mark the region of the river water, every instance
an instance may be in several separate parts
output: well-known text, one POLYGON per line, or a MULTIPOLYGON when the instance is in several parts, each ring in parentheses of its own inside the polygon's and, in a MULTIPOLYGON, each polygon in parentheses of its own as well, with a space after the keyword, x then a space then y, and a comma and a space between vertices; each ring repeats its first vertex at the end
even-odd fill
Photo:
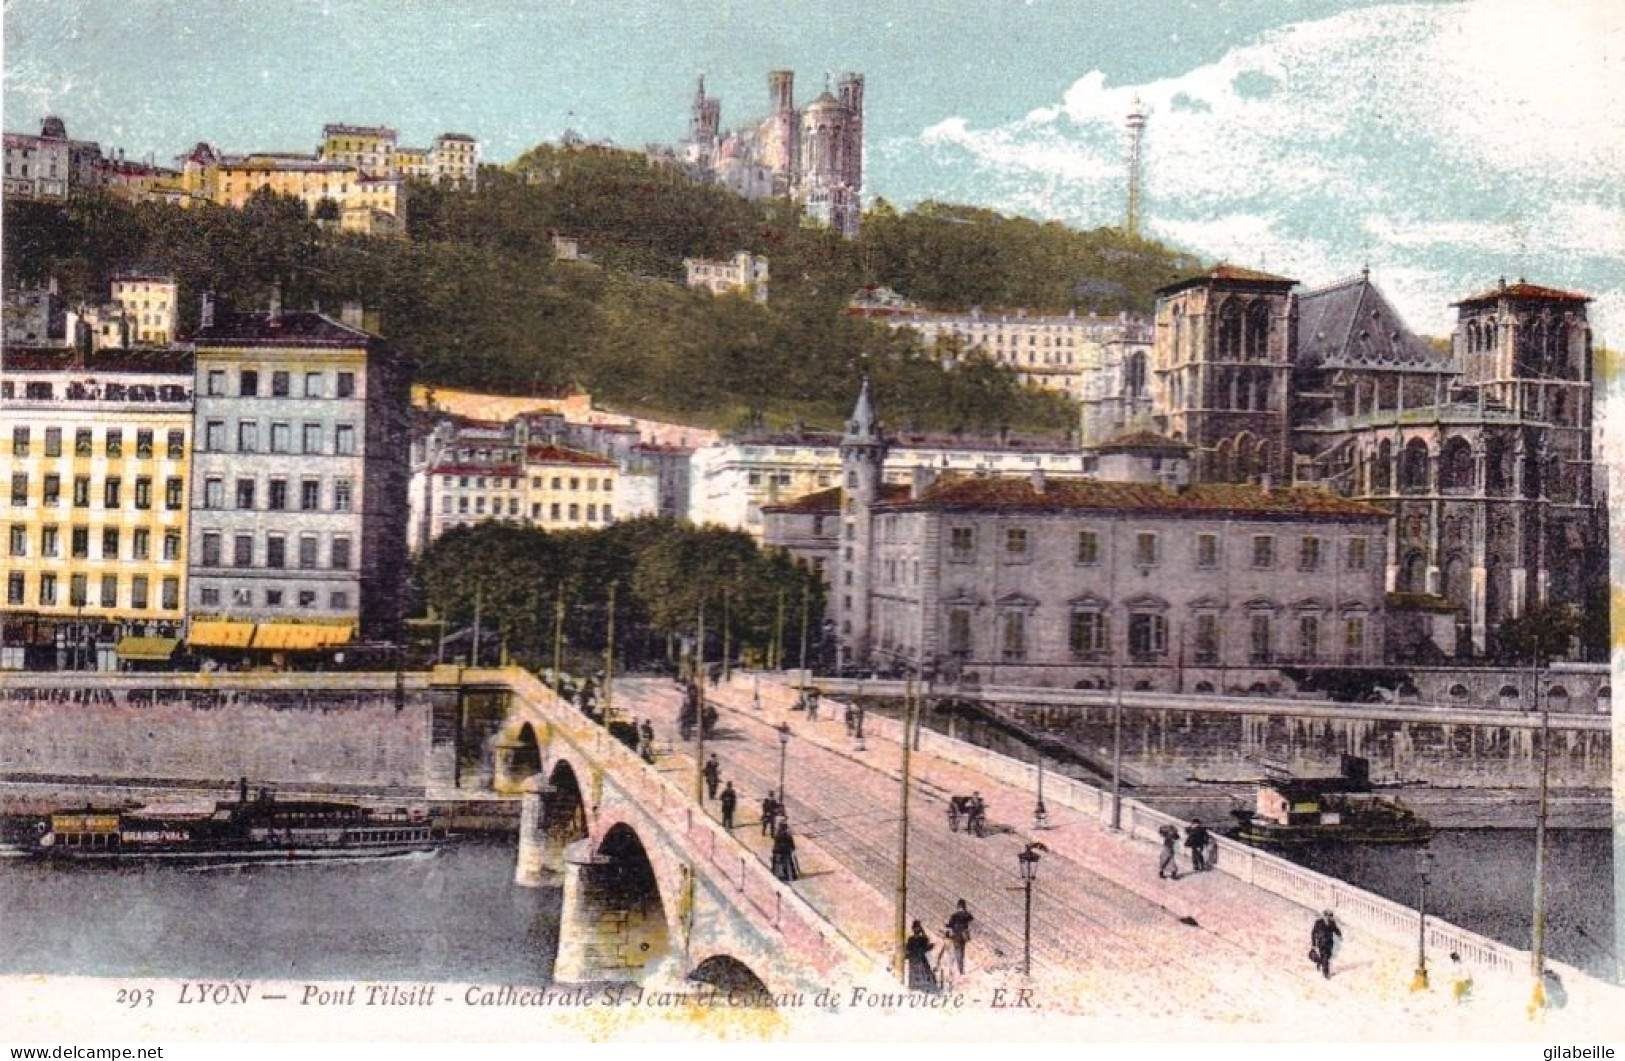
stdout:
POLYGON ((338 862, 192 867, 147 862, 119 866, 47 863, 24 858, 0 859, 0 907, 6 924, 0 935, 0 974, 30 973, 171 978, 316 979, 463 982, 541 985, 549 982, 555 956, 561 895, 557 888, 527 889, 512 885, 515 854, 512 842, 478 839, 456 842, 436 852, 402 857, 338 862))

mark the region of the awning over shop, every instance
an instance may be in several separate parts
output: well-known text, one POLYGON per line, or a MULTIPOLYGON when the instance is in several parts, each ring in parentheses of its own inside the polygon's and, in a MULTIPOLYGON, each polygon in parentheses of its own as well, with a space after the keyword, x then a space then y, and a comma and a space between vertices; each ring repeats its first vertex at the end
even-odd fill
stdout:
POLYGON ((146 661, 167 661, 171 659, 179 642, 175 638, 140 636, 127 636, 120 640, 116 647, 116 652, 120 659, 146 661))
POLYGON ((255 625, 250 623, 213 620, 192 622, 187 642, 193 647, 247 649, 254 638, 255 625))
POLYGON ((354 628, 352 624, 288 623, 262 623, 257 626, 252 647, 257 650, 297 651, 322 649, 344 645, 353 640, 354 628))

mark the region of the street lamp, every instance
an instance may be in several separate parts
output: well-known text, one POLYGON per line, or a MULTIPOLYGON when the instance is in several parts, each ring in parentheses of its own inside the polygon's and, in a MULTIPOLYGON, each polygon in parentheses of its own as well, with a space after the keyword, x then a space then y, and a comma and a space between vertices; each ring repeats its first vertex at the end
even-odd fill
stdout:
POLYGON ((1041 851, 1048 851, 1041 842, 1029 842, 1017 856, 1020 874, 1024 890, 1023 976, 1030 976, 1031 968, 1032 889, 1036 876, 1041 851))
POLYGON ((759 672, 754 676, 753 699, 753 706, 755 711, 759 713, 762 711, 762 703, 760 693, 760 674, 759 672))
POLYGON ((1034 828, 1040 830, 1049 829, 1047 808, 1043 796, 1044 768, 1044 760, 1041 748, 1037 753, 1037 786, 1036 801, 1033 814, 1034 818, 1034 828))
POLYGON ((781 807, 787 809, 787 804, 785 783, 786 771, 787 747, 792 735, 787 723, 782 720, 777 730, 781 751, 779 770, 779 801, 781 807))
POLYGON ((1430 863, 1433 856, 1429 850, 1424 847, 1418 854, 1419 893, 1418 906, 1418 947, 1417 966, 1411 987, 1411 991, 1424 991, 1429 989, 1429 978, 1427 970, 1426 941, 1427 892, 1429 879, 1430 863))

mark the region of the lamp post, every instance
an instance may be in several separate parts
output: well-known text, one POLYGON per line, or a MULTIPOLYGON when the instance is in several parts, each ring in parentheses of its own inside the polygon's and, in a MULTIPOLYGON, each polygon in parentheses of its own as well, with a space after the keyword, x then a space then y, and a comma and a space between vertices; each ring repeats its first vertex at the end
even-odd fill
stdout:
POLYGON ((787 809, 786 788, 786 772, 787 748, 792 735, 787 723, 782 720, 777 730, 781 751, 779 767, 779 798, 780 806, 787 809))
POLYGON ((1039 852, 1047 850, 1042 843, 1029 842, 1018 856, 1018 864, 1024 892, 1023 967, 1023 976, 1030 976, 1031 966, 1032 890, 1040 857, 1039 852))
POLYGON ((1049 828, 1047 809, 1043 796, 1044 762, 1042 750, 1037 750, 1037 786, 1036 801, 1034 809, 1034 828, 1040 830, 1049 828))
POLYGON ((1426 943, 1427 892, 1429 880, 1430 863, 1433 856, 1425 846, 1418 854, 1419 893, 1418 904, 1418 943, 1417 966, 1411 987, 1411 991, 1424 991, 1429 989, 1429 978, 1427 970, 1426 943))
POLYGON ((1534 985, 1530 1011, 1531 1016, 1538 1014, 1547 1004, 1545 989, 1545 854, 1548 811, 1550 753, 1550 699, 1542 696, 1542 677, 1540 656, 1537 650, 1532 671, 1535 702, 1541 713, 1541 754, 1539 780, 1539 796, 1536 824, 1532 932, 1532 970, 1534 985))
POLYGON ((909 813, 911 781, 911 764, 909 730, 914 704, 913 675, 910 671, 903 704, 901 736, 901 779, 898 836, 898 858, 894 897, 894 973, 900 980, 904 977, 906 966, 908 876, 909 813))
POLYGON ((760 713, 762 710, 762 703, 760 695, 760 674, 759 672, 754 675, 753 698, 753 707, 756 712, 760 713))
POLYGON ((1114 683, 1114 700, 1112 718, 1113 738, 1112 761, 1111 816, 1111 831, 1121 831, 1121 769, 1122 747, 1122 701, 1123 667, 1120 653, 1116 657, 1116 679, 1114 683))

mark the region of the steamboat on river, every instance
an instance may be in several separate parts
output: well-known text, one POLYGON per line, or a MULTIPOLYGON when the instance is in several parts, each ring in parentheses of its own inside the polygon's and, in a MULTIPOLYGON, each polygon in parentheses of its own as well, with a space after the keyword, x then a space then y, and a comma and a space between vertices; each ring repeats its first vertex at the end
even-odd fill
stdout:
POLYGON ((1355 842, 1373 844, 1425 844, 1435 832, 1429 822, 1396 800, 1381 798, 1372 791, 1366 759, 1344 755, 1342 776, 1325 778, 1273 778, 1257 782, 1255 809, 1232 811, 1237 823, 1229 835, 1245 842, 1264 847, 1288 847, 1355 842))
POLYGON ((144 859, 234 861, 275 861, 394 856, 433 850, 447 839, 443 831, 432 826, 425 807, 372 808, 340 801, 282 800, 263 788, 255 799, 248 799, 245 787, 238 800, 217 802, 211 811, 194 814, 143 809, 85 807, 54 812, 32 851, 45 858, 76 860, 121 860, 144 859))

